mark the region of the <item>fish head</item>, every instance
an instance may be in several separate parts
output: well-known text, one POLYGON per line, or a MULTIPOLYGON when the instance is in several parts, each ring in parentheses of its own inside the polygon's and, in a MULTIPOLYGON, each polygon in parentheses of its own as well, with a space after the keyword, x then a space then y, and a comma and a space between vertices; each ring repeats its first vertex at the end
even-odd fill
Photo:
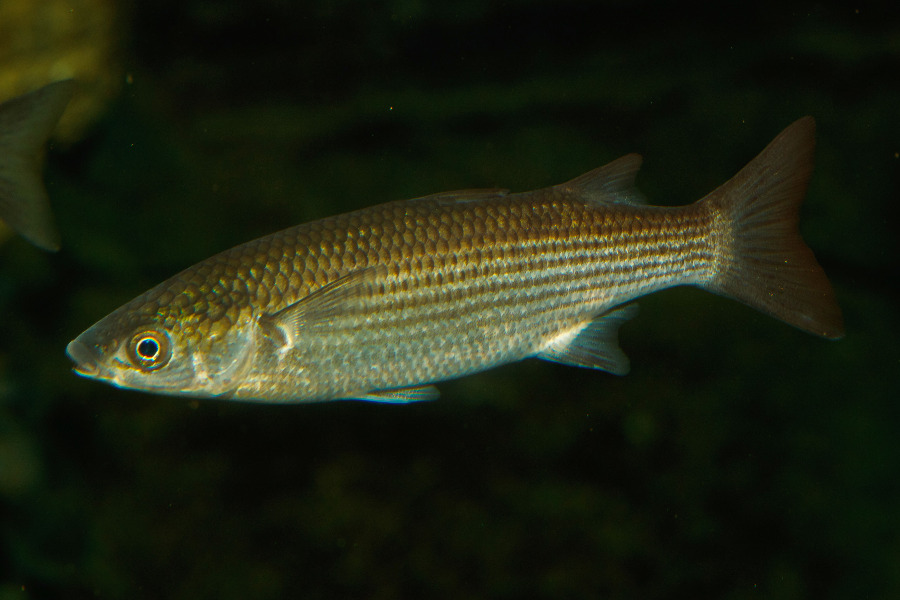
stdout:
POLYGON ((204 294, 195 288, 166 282, 129 302, 99 321, 70 342, 66 350, 78 375, 106 382, 117 387, 161 394, 200 397, 227 397, 238 385, 252 362, 256 326, 248 309, 243 310, 211 293, 204 294))

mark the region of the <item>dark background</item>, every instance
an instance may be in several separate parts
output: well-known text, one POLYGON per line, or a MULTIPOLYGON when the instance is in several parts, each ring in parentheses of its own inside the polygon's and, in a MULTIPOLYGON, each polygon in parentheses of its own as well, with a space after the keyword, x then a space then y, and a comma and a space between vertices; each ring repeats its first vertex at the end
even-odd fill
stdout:
POLYGON ((896 230, 900 184, 900 19, 865 4, 741 3, 739 13, 692 3, 334 1, 328 2, 155 0, 116 7, 115 61, 96 67, 121 88, 80 140, 51 150, 45 175, 65 246, 51 256, 14 237, 0 248, 0 598, 772 598, 900 598, 900 432, 896 230), (694 289, 670 290, 641 300, 641 313, 621 334, 633 371, 625 378, 531 360, 442 385, 436 403, 395 406, 350 402, 281 406, 196 402, 118 390, 75 377, 64 354, 65 343, 114 308, 163 279, 219 250, 296 223, 380 202, 450 189, 499 186, 522 190, 558 183, 634 150, 646 156, 637 184, 654 204, 690 203, 733 175, 784 127, 806 113, 818 119, 817 167, 802 218, 802 231, 834 283, 848 326, 845 340, 824 342, 732 302, 694 289))

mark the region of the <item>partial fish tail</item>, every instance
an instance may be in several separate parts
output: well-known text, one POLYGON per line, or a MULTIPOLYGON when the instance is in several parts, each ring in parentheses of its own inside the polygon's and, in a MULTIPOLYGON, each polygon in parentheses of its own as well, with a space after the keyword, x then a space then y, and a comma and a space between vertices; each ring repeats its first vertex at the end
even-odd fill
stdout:
POLYGON ((52 83, 37 90, 12 99, 0 104, 0 218, 21 235, 37 246, 49 250, 58 250, 59 238, 49 206, 47 195, 41 179, 40 150, 46 142, 75 91, 75 83, 72 79, 52 83))
POLYGON ((798 120, 783 131, 752 161, 730 180, 697 203, 714 214, 715 260, 714 276, 702 286, 715 293, 731 297, 800 329, 826 338, 837 339, 844 335, 843 319, 832 288, 823 270, 801 237, 798 228, 798 216, 812 170, 815 139, 815 121, 808 116, 798 120))

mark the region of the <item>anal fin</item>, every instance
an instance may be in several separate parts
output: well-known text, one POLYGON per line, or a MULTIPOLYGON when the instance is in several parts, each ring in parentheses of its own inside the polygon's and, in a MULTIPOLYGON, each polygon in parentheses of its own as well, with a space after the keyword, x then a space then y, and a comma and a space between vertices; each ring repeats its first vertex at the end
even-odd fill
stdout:
POLYGON ((618 342, 618 331, 622 324, 636 315, 639 307, 635 304, 630 304, 609 311, 591 321, 584 327, 573 334, 570 330, 554 340, 538 354, 538 358, 569 365, 604 370, 617 375, 626 375, 630 369, 629 359, 620 348, 618 342))

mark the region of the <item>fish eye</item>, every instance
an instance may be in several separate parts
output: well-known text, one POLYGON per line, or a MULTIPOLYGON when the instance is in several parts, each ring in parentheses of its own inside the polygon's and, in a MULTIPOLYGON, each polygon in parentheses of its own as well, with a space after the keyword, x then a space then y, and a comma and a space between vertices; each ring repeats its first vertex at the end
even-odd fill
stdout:
POLYGON ((145 370, 152 370, 164 366, 170 358, 170 346, 168 336, 164 333, 152 330, 138 332, 131 339, 128 349, 129 359, 138 367, 145 370))
POLYGON ((146 337, 139 340, 136 345, 136 354, 143 360, 155 360, 160 352, 160 347, 157 341, 150 337, 146 337))

